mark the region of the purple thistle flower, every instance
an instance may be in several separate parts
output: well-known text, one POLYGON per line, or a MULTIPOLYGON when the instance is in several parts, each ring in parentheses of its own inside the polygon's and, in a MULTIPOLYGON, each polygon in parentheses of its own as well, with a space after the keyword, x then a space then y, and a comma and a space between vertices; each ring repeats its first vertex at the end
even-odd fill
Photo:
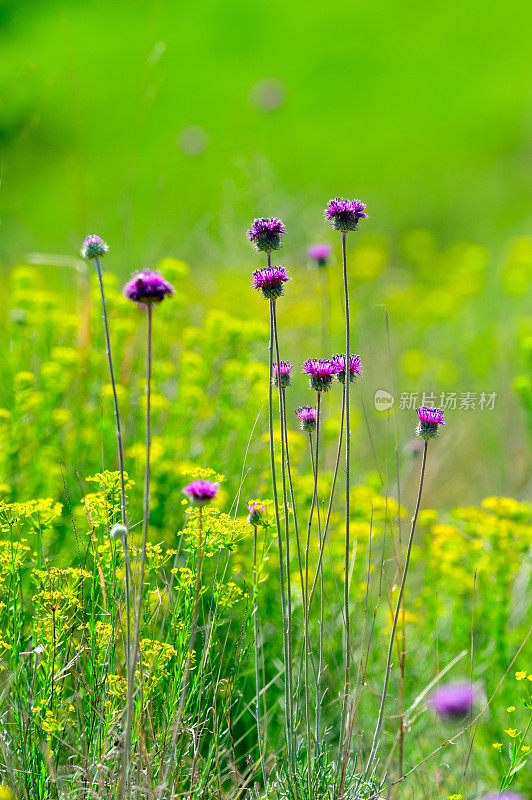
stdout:
POLYGON ((158 271, 144 270, 136 273, 126 284, 123 291, 125 297, 145 307, 153 303, 159 303, 168 295, 174 295, 174 288, 158 271))
MULTIPOLYGON (((336 377, 341 383, 345 383, 346 367, 346 358, 345 354, 337 354, 331 358, 332 362, 336 367, 336 377)), ((350 354, 349 363, 350 381, 354 382, 357 376, 362 374, 361 358, 358 355, 350 354)))
POLYGON ((464 716, 470 712, 475 702, 475 691, 472 685, 467 683, 449 683, 438 688, 431 694, 430 703, 439 716, 447 718, 459 718, 464 716))
POLYGON ((252 276, 253 280, 252 284, 254 288, 261 291, 263 296, 267 299, 274 300, 281 296, 284 291, 283 283, 292 279, 287 276, 285 267, 280 266, 273 266, 255 270, 252 276))
POLYGON ((258 218, 254 220, 246 234, 256 250, 261 251, 269 252, 280 249, 281 245, 281 237, 286 231, 284 224, 280 219, 272 217, 273 218, 258 218))
POLYGON ((326 266, 332 251, 332 247, 326 243, 322 243, 308 247, 307 254, 310 259, 316 262, 317 266, 322 267, 326 266))
MULTIPOLYGON (((280 375, 280 383, 282 388, 287 388, 291 383, 291 378, 292 364, 286 361, 279 361, 280 375)), ((274 373, 272 381, 273 385, 277 388, 279 387, 278 372, 278 367, 277 363, 273 363, 273 371, 274 373)))
POLYGON ((483 796, 482 800, 527 800, 523 795, 512 791, 504 790, 500 793, 492 793, 488 795, 483 796))
POLYGON ((424 439, 437 438, 439 431, 438 426, 445 424, 444 412, 440 409, 423 406, 417 409, 417 414, 420 421, 415 430, 416 435, 424 439))
POLYGON ((326 391, 330 388, 332 381, 338 370, 336 365, 330 360, 326 359, 308 358, 302 366, 302 373, 309 375, 309 382, 310 388, 319 392, 326 391))
POLYGON ((249 513, 247 519, 248 523, 253 526, 264 525, 264 520, 263 515, 265 511, 265 506, 257 503, 248 503, 247 508, 249 513))
POLYGON ((215 498, 218 491, 218 484, 204 479, 196 479, 190 483, 182 490, 191 504, 198 506, 203 506, 215 498))
POLYGON ((366 204, 357 199, 351 201, 343 198, 334 198, 329 201, 324 213, 324 218, 331 223, 333 229, 344 233, 357 230, 360 219, 368 218, 370 216, 365 212, 366 204))
POLYGON ((109 249, 107 243, 102 240, 101 237, 95 234, 91 234, 86 237, 81 248, 81 254, 83 258, 90 259, 101 257, 107 253, 109 249))
POLYGON ((317 422, 317 410, 315 407, 307 406, 300 406, 295 412, 300 421, 300 429, 309 432, 316 430, 317 422))

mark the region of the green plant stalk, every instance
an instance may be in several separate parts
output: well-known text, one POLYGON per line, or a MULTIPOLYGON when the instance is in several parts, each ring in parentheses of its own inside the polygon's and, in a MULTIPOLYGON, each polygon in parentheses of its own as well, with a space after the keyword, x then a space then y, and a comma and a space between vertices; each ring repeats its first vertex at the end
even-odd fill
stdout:
MULTIPOLYGON (((108 317, 101 265, 97 255, 95 261, 100 289, 106 346, 106 351, 108 362, 113 397, 116 428, 116 437, 120 483, 121 500, 120 504, 122 525, 127 529, 126 501, 124 470, 123 443, 119 408, 113 362, 108 317)), ((131 599, 130 572, 126 537, 122 539, 125 563, 125 593, 126 615, 126 664, 127 694, 129 699, 133 693, 133 679, 130 666, 131 654, 131 612, 130 603, 131 599)), ((123 771, 125 776, 129 771, 128 761, 129 757, 129 749, 124 746, 123 761, 123 771)))
POLYGON ((258 584, 257 561, 257 526, 254 524, 253 561, 253 618, 255 675, 256 691, 256 718, 258 742, 259 754, 263 779, 264 789, 267 785, 267 777, 265 763, 262 737, 260 695, 260 676, 259 653, 259 636, 258 613, 258 584))
POLYGON ((289 508, 288 503, 286 474, 286 453, 288 449, 287 432, 285 424, 286 415, 284 405, 284 394, 281 390, 280 357, 277 324, 276 306, 275 301, 272 305, 272 321, 274 334, 277 369, 277 380, 279 388, 279 409, 281 440, 281 464, 285 541, 286 577, 287 609, 288 681, 288 696, 290 704, 288 710, 291 741, 290 745, 293 760, 295 757, 294 721, 293 706, 293 642, 292 619, 291 574, 289 508))
MULTIPOLYGON (((321 696, 321 677, 323 669, 324 637, 324 592, 323 563, 321 562, 316 572, 315 579, 320 575, 320 603, 319 636, 318 666, 316 676, 316 704, 315 727, 315 734, 316 754, 320 754, 320 732, 322 697, 321 696)), ((317 510, 318 536, 320 551, 322 546, 322 528, 321 524, 318 491, 319 453, 319 433, 320 411, 320 402, 321 394, 317 391, 317 420, 315 454, 310 446, 310 455, 314 480, 314 502, 317 510)), ((310 605, 307 611, 310 626, 310 605)))
POLYGON ((342 749, 347 730, 347 719, 349 703, 351 659, 350 634, 349 587, 350 543, 350 451, 351 441, 350 416, 350 319, 348 279, 347 272, 346 232, 342 232, 342 255, 345 315, 345 367, 344 394, 346 437, 345 466, 346 489, 345 508, 345 545, 344 568, 344 614, 345 636, 345 657, 344 688, 339 745, 342 749))
POLYGON ((403 598, 417 520, 420 508, 428 448, 428 440, 424 439, 424 443, 417 499, 414 514, 411 521, 411 526, 402 578, 393 619, 387 655, 383 688, 377 722, 365 772, 366 778, 369 773, 377 752, 384 721, 384 711, 391 670, 395 635, 403 598))
POLYGON ((298 519, 291 470, 287 430, 286 397, 286 391, 284 387, 280 387, 283 397, 283 416, 285 437, 286 459, 286 465, 289 489, 294 521, 294 529, 296 541, 302 596, 304 596, 304 588, 303 565, 299 532, 298 519))
MULTIPOLYGON (((147 305, 148 324, 147 328, 146 395, 146 457, 144 487, 143 512, 142 546, 140 571, 136 602, 135 626, 132 656, 130 660, 128 687, 125 742, 124 749, 128 754, 131 744, 131 738, 134 696, 134 677, 140 646, 140 632, 142 608, 142 600, 146 558, 148 525, 149 521, 150 463, 151 437, 151 385, 152 363, 152 331, 153 309, 152 303, 147 305)), ((129 779, 129 769, 125 775, 125 785, 127 786, 129 779)))
MULTIPOLYGON (((274 338, 274 308, 275 300, 270 300, 270 328, 269 351, 269 384, 268 409, 270 461, 272 480, 272 488, 279 556, 280 586, 281 594, 281 604, 283 627, 284 675, 285 719, 287 753, 292 764, 292 742, 290 713, 291 703, 288 690, 289 686, 288 672, 289 667, 288 632, 288 619, 287 615, 283 549, 277 491, 273 418, 273 360, 274 338)), ((268 265, 271 265, 271 254, 268 252, 268 265)))

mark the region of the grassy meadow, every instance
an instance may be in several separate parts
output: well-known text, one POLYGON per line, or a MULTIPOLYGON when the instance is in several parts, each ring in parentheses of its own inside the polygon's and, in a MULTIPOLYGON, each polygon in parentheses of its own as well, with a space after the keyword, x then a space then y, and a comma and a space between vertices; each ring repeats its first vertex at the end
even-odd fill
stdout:
POLYGON ((532 244, 529 195, 528 7, 516 0, 498 8, 469 4, 356 7, 207 0, 196 7, 165 3, 23 3, 2 2, 0 265, 6 297, 0 313, 0 800, 139 800, 275 798, 279 800, 411 800, 531 800, 532 692, 531 586, 532 524, 532 244), (301 367, 306 358, 346 353, 345 283, 351 310, 349 352, 361 355, 362 374, 346 388, 339 378, 320 394, 317 433, 301 431, 295 409, 318 402, 301 367), (281 216, 288 232, 270 258, 289 272, 283 296, 269 301, 252 287, 252 271, 266 267, 266 253, 252 250, 245 232, 255 216, 281 216), (174 286, 174 294, 153 305, 152 360, 147 359, 151 312, 123 296, 123 287, 134 271, 156 269, 174 286), (340 236, 322 217, 329 196, 356 196, 366 201, 369 215, 347 239, 345 274, 340 236), (102 291, 105 297, 123 445, 127 518, 123 513, 113 394, 102 321, 102 291), (442 407, 446 420, 436 441, 416 436, 417 407, 442 407), (436 691, 461 684, 473 694, 459 714, 438 712, 436 691), (100 287, 95 260, 79 254, 84 237, 93 231, 108 241, 100 287), (213 503, 196 505, 182 489, 198 479, 218 485, 213 503), (291 385, 280 392, 271 380, 278 357, 293 364, 291 385), (333 249, 325 267, 308 256, 307 247, 324 241, 333 249), (347 493, 345 451, 348 429, 351 455, 347 493), (279 353, 275 354, 272 308, 276 313, 279 353), (258 522, 249 517, 249 502, 261 508, 258 522))

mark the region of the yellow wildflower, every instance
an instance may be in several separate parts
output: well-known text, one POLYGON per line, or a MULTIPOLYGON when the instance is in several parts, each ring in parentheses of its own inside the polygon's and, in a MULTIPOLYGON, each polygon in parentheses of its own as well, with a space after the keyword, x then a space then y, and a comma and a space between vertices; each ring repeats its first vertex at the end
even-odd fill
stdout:
POLYGON ((492 746, 495 750, 500 751, 502 747, 502 743, 500 742, 496 742, 492 743, 492 746))
POLYGON ((512 738, 516 738, 520 733, 521 732, 516 729, 505 729, 505 731, 504 732, 510 736, 512 738))

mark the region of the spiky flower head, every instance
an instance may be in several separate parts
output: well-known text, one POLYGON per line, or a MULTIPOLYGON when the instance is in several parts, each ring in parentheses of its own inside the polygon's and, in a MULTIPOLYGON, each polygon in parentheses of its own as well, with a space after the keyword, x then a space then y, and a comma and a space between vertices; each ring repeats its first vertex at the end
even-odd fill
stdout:
POLYGON ((273 369, 274 376, 272 380, 274 387, 279 388, 278 366, 279 366, 280 378, 280 384, 282 388, 287 388, 291 383, 291 378, 292 364, 286 361, 281 360, 278 364, 274 362, 273 369))
POLYGON ((324 213, 324 218, 331 223, 333 229, 342 232, 354 231, 358 229, 359 220, 370 217, 365 211, 367 205, 358 199, 351 200, 340 198, 332 198, 328 203, 324 213))
POLYGON ((287 275, 285 267, 279 266, 272 266, 254 270, 252 277, 252 284, 254 288, 261 291, 263 296, 267 299, 274 300, 283 295, 284 291, 283 283, 292 279, 287 275))
POLYGON ((417 414, 419 419, 419 423, 415 430, 416 436, 426 439, 437 438, 439 431, 438 425, 445 425, 444 412, 440 409, 423 406, 417 409, 417 414))
POLYGON ((333 379, 337 372, 337 367, 332 360, 326 359, 308 358, 302 366, 302 373, 309 375, 309 384, 310 388, 316 391, 321 392, 327 391, 331 386, 333 379))
POLYGON ((300 427, 302 431, 311 432, 316 430, 317 422, 317 410, 315 407, 307 406, 300 406, 295 412, 300 421, 300 427))
POLYGON ((155 303, 159 303, 168 295, 174 295, 174 288, 158 271, 144 270, 136 273, 126 284, 123 291, 125 297, 135 302, 144 307, 155 303))
MULTIPOLYGON (((336 354, 331 359, 336 368, 336 377, 341 383, 345 383, 346 367, 346 358, 345 354, 336 354)), ((354 354, 350 354, 349 361, 350 382, 354 382, 357 376, 362 374, 361 360, 359 356, 354 354)))
POLYGON ((247 520, 250 525, 257 526, 265 524, 264 515, 265 510, 265 506, 255 502, 251 502, 247 504, 248 514, 247 520))
POLYGON ((445 684, 439 687, 433 692, 430 698, 430 704, 439 716, 447 718, 459 718, 464 716, 470 712, 475 702, 476 696, 475 690, 471 683, 461 682, 445 684))
POLYGON ((101 239, 101 237, 95 234, 91 234, 86 237, 81 248, 81 254, 83 258, 90 259, 103 256, 108 252, 109 248, 106 242, 101 239))
POLYGON ((254 220, 246 234, 249 239, 257 251, 271 252, 280 249, 282 244, 281 239, 282 235, 286 233, 286 229, 283 222, 277 218, 273 217, 271 218, 257 218, 254 220))
POLYGON ((317 266, 322 267, 326 266, 332 251, 331 245, 325 243, 321 243, 308 247, 307 254, 310 259, 315 262, 317 266))
POLYGON ((216 497, 218 490, 218 484, 204 479, 196 479, 190 483, 182 490, 191 504, 201 507, 208 503, 216 497))

